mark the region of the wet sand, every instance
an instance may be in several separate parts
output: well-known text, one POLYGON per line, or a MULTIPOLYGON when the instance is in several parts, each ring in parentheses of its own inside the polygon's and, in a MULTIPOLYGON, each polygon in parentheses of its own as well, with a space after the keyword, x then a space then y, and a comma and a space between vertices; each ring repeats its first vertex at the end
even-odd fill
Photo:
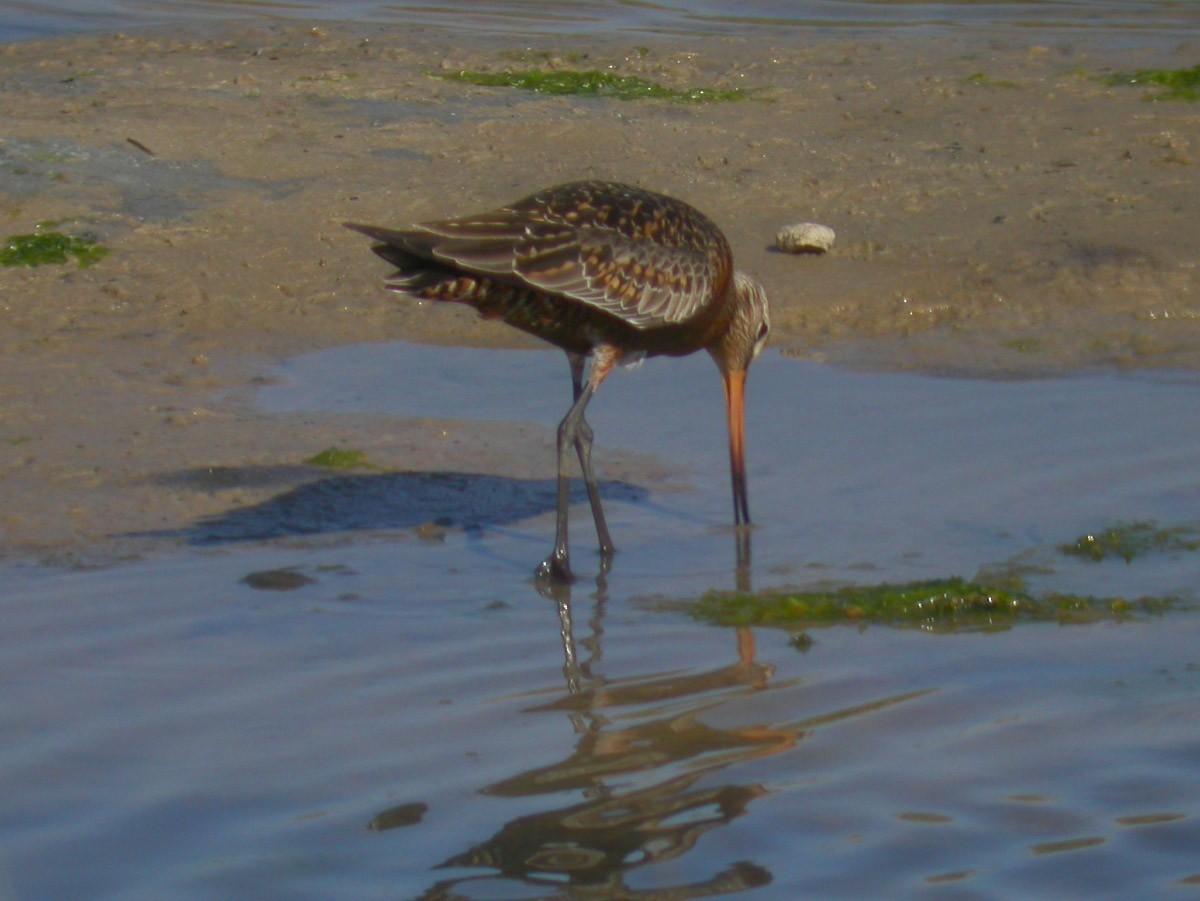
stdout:
POLYGON ((1141 89, 1107 87, 1091 77, 1118 70, 1194 65, 1194 46, 1164 51, 1062 41, 1038 45, 1016 33, 921 40, 816 36, 779 42, 694 37, 651 40, 453 35, 439 30, 273 26, 228 31, 93 37, 0 46, 0 216, 4 235, 23 234, 50 220, 63 232, 95 232, 112 253, 92 267, 0 268, 0 485, 0 554, 79 562, 137 553, 147 540, 120 536, 173 528, 269 497, 279 488, 249 481, 198 493, 169 476, 208 468, 294 465, 331 444, 360 448, 384 470, 421 469, 435 456, 440 469, 544 477, 553 438, 549 429, 260 411, 251 396, 272 363, 305 350, 398 337, 427 343, 517 347, 526 340, 461 310, 432 310, 398 300, 379 287, 387 268, 339 224, 347 219, 399 224, 490 207, 559 180, 613 177, 677 195, 708 211, 729 235, 739 266, 762 280, 773 299, 774 345, 799 356, 855 365, 1011 376, 1095 366, 1198 367, 1200 358, 1196 223, 1200 221, 1196 104, 1146 103, 1141 89), (752 101, 701 106, 547 97, 501 88, 475 88, 433 77, 437 72, 527 66, 611 69, 682 88, 704 85, 753 89, 752 101), (792 257, 769 249, 778 226, 807 219, 833 226, 839 242, 827 257, 792 257))

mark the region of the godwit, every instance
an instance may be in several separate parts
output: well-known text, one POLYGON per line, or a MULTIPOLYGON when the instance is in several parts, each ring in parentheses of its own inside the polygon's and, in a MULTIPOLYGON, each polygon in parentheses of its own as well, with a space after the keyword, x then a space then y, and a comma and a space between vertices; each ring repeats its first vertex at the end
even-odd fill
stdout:
POLYGON ((744 386, 747 369, 763 346, 769 331, 768 303, 762 286, 734 269, 728 241, 710 219, 683 201, 628 185, 599 181, 581 181, 548 188, 493 211, 423 224, 400 230, 350 223, 346 226, 375 240, 374 252, 398 268, 385 287, 419 299, 465 303, 487 318, 501 320, 565 350, 569 361, 574 399, 557 432, 558 470, 556 541, 551 555, 538 567, 538 575, 569 582, 568 513, 571 448, 578 454, 605 565, 614 553, 591 463, 592 430, 583 416, 589 400, 618 361, 658 355, 681 356, 707 349, 723 375, 726 396, 735 523, 740 529, 749 526, 744 449, 744 386), (586 383, 582 375, 586 356, 593 357, 586 383))

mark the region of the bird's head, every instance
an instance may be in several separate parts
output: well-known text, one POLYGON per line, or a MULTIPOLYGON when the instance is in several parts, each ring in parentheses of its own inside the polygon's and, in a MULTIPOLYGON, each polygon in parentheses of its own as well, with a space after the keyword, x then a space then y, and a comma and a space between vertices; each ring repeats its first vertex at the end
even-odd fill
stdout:
POLYGON ((724 376, 745 372, 764 346, 770 330, 769 308, 766 293, 762 286, 751 278, 735 270, 733 277, 733 316, 725 332, 717 343, 709 350, 724 376))
POLYGON ((744 447, 744 391, 746 371, 764 345, 770 331, 769 310, 765 291, 756 281, 736 271, 733 278, 733 315, 725 332, 709 351, 721 371, 726 392, 735 521, 738 525, 749 524, 744 447))

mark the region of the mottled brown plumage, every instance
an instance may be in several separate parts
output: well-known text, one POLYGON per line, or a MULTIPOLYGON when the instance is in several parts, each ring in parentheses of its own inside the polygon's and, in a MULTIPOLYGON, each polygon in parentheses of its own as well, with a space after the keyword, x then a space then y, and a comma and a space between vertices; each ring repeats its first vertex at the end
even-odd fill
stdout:
POLYGON ((419 299, 463 303, 564 349, 571 363, 575 403, 559 428, 559 505, 556 549, 541 570, 556 578, 569 579, 566 522, 569 452, 574 446, 580 458, 604 558, 613 553, 590 463, 591 430, 582 416, 588 400, 616 362, 625 356, 684 355, 704 348, 713 356, 726 382, 736 523, 749 524, 742 446, 742 394, 746 370, 765 340, 770 325, 765 294, 750 278, 734 271, 729 246, 721 231, 702 213, 676 199, 619 183, 586 181, 549 188, 491 212, 416 225, 404 231, 347 223, 378 242, 373 250, 398 268, 386 286, 419 299), (584 357, 594 357, 585 387, 582 377, 584 357))

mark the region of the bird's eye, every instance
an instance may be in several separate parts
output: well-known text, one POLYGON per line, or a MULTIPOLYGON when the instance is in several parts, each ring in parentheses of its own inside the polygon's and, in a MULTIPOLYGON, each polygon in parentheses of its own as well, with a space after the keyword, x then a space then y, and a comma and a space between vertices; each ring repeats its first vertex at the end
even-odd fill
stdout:
POLYGON ((769 331, 769 325, 765 322, 760 325, 756 340, 759 342, 764 341, 768 335, 769 331))

